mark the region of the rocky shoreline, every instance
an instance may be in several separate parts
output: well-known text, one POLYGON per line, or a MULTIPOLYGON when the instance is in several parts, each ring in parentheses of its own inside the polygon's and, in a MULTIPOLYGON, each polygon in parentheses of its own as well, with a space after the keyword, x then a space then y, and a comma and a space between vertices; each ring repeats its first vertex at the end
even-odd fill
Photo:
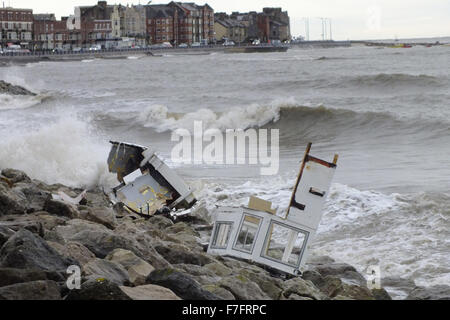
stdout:
POLYGON ((16 86, 2 80, 0 80, 0 94, 20 95, 35 96, 36 96, 36 94, 20 86, 16 86))
MULTIPOLYGON (((385 289, 369 290, 366 286, 366 279, 353 267, 344 263, 339 263, 328 257, 314 257, 310 259, 307 270, 301 277, 287 278, 276 276, 259 266, 231 258, 210 256, 204 252, 204 244, 211 232, 211 222, 207 211, 203 206, 196 207, 189 220, 175 222, 163 216, 155 216, 149 219, 123 212, 119 206, 112 207, 108 199, 99 188, 87 192, 86 201, 76 206, 51 199, 51 194, 62 191, 73 197, 82 191, 59 184, 51 185, 30 178, 26 173, 11 169, 3 169, 0 176, 0 300, 187 300, 392 300, 385 289), (69 290, 67 280, 71 275, 66 272, 69 266, 79 266, 82 272, 80 289, 69 290)), ((409 299, 449 299, 450 286, 440 286, 425 288, 417 287, 412 281, 391 278, 383 281, 384 286, 404 291, 409 299)))

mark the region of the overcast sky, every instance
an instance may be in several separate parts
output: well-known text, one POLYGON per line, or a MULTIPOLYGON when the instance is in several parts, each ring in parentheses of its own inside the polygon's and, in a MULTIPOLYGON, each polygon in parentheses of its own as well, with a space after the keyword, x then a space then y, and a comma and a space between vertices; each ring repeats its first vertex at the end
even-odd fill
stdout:
MULTIPOLYGON (((305 35, 305 17, 310 17, 310 40, 322 38, 322 22, 317 17, 324 17, 331 18, 333 38, 337 40, 356 39, 374 39, 426 37, 450 36, 450 0, 208 0, 208 4, 217 12, 248 11, 261 11, 263 7, 281 7, 289 12, 291 19, 292 34, 295 36, 300 35, 305 35)), ((5 0, 3 4, 23 8, 32 8, 35 13, 55 13, 58 17, 72 14, 74 6, 96 4, 97 0, 5 0)), ((107 3, 138 4, 146 4, 148 1, 114 0, 107 3)), ((170 1, 161 0, 152 3, 167 3, 170 1)), ((204 1, 197 0, 196 4, 204 4, 204 1)), ((192 2, 195 0, 189 0, 185 2, 192 2)))

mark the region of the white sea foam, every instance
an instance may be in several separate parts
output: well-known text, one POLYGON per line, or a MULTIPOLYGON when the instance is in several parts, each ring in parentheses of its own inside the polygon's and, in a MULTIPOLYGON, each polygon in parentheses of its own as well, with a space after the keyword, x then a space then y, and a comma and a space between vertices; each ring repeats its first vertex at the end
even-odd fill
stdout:
POLYGON ((0 94, 0 111, 2 110, 25 109, 36 105, 40 103, 41 103, 44 98, 44 96, 34 96, 18 95, 0 94))
POLYGON ((234 107, 225 112, 220 113, 206 108, 184 114, 180 114, 170 113, 167 107, 162 105, 152 105, 141 112, 138 117, 138 121, 144 126, 153 128, 160 132, 184 128, 192 130, 194 121, 202 121, 204 125, 205 129, 212 128, 223 130, 228 129, 246 129, 250 127, 260 127, 272 122, 278 121, 280 116, 280 111, 283 106, 296 104, 292 99, 282 100, 278 100, 266 105, 252 104, 245 107, 234 107))
POLYGON ((107 169, 107 159, 109 148, 108 143, 102 144, 97 141, 86 123, 72 118, 63 118, 54 123, 32 132, 14 134, 3 138, 0 142, 0 168, 8 167, 23 170, 32 177, 48 183, 60 183, 75 187, 89 187, 97 185, 111 185, 112 178, 107 169))

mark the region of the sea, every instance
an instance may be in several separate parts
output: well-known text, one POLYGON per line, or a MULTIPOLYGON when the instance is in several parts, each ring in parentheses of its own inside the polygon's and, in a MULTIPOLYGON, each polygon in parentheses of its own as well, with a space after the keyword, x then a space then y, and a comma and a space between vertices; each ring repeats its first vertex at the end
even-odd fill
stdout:
POLYGON ((79 62, 45 62, 0 67, 0 79, 22 86, 38 94, 34 97, 0 95, 0 168, 12 167, 26 171, 32 177, 50 183, 59 183, 82 188, 102 187, 108 188, 117 184, 114 176, 109 173, 106 162, 112 140, 150 146, 194 188, 199 202, 213 212, 216 206, 243 206, 252 195, 271 201, 280 214, 286 211, 307 143, 313 142, 312 155, 331 161, 336 153, 340 155, 337 171, 324 210, 324 215, 312 248, 312 256, 328 255, 338 261, 349 263, 363 273, 371 266, 380 266, 382 277, 398 277, 415 280, 416 284, 426 287, 450 282, 450 46, 377 49, 373 47, 354 46, 346 48, 293 48, 284 53, 227 54, 218 52, 202 55, 168 53, 152 57, 136 55, 127 59, 117 60, 90 59, 79 62), (172 141, 172 131, 181 128, 192 129, 194 121, 202 121, 204 129, 279 129, 279 172, 271 176, 261 176, 258 165, 215 165, 174 163, 171 155, 176 142, 172 141))

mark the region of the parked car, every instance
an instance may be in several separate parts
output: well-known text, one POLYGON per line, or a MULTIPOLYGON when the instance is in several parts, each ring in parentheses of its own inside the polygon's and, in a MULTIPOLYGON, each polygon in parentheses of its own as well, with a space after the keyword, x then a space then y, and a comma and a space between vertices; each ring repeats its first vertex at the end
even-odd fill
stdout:
POLYGON ((235 42, 233 41, 225 41, 223 45, 226 46, 235 46, 235 42))
POLYGON ((188 48, 188 45, 185 43, 180 44, 178 47, 181 48, 188 48))
POLYGON ((257 39, 253 41, 252 44, 253 45, 260 45, 261 43, 259 39, 257 39))
POLYGON ((201 43, 199 42, 195 42, 191 44, 191 47, 201 47, 201 43))
POLYGON ((102 49, 100 45, 93 45, 95 46, 91 46, 89 49, 89 51, 100 51, 102 49))
POLYGON ((74 52, 81 52, 84 50, 80 47, 76 47, 71 50, 74 52))

